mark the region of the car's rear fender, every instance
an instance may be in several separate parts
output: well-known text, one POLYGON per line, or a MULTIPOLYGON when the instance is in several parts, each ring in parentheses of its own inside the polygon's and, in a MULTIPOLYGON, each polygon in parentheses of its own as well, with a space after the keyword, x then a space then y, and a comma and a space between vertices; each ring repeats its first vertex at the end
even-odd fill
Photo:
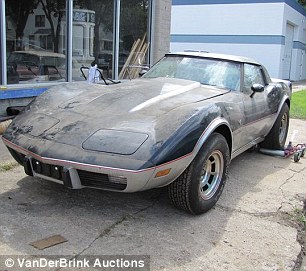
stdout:
MULTIPOLYGON (((274 124, 278 117, 282 109, 284 104, 286 103, 288 106, 290 110, 290 99, 288 95, 284 95, 279 104, 278 109, 274 117, 273 124, 274 124)), ((267 132, 265 136, 267 136, 271 130, 273 126, 272 124, 270 128, 267 132)))

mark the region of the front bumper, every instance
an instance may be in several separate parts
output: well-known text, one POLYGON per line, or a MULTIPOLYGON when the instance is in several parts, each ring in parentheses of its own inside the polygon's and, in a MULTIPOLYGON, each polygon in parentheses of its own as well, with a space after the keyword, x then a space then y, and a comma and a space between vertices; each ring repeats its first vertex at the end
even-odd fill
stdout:
POLYGON ((137 170, 126 169, 115 167, 83 163, 69 160, 64 160, 56 158, 46 157, 39 155, 8 140, 2 136, 3 142, 11 152, 16 160, 22 163, 26 174, 38 177, 62 184, 72 189, 80 189, 86 187, 113 191, 126 192, 135 192, 160 187, 167 185, 176 179, 182 173, 192 160, 192 156, 188 155, 162 165, 150 167, 145 169, 137 170), (168 174, 161 176, 158 173, 170 170, 168 174))

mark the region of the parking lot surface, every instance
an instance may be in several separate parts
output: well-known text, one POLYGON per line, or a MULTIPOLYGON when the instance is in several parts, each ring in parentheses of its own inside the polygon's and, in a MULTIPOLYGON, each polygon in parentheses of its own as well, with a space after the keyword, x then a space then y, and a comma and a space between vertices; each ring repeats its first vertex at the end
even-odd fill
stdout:
MULTIPOLYGON (((22 167, 14 165, 6 166, 11 159, 1 142, 0 146, 0 229, 0 255, 69 255, 76 258, 83 255, 150 255, 150 270, 253 270, 306 270, 302 263, 302 244, 303 234, 298 227, 300 217, 296 215, 303 207, 303 202, 306 198, 306 158, 302 158, 297 164, 291 159, 264 155, 254 151, 245 153, 234 159, 230 166, 229 177, 222 195, 215 208, 202 216, 192 216, 174 208, 168 199, 166 189, 159 189, 133 194, 124 194, 90 189, 76 190, 69 190, 58 184, 25 175, 22 167), (55 235, 62 235, 68 241, 52 247, 39 250, 31 245, 32 242, 55 235)), ((301 120, 291 120, 288 140, 292 140, 294 144, 306 142, 306 122, 301 120)), ((53 268, 49 270, 76 270, 73 268, 53 268)), ((29 268, 25 268, 21 270, 36 270, 29 268)), ((6 270, 15 270, 13 267, 6 270)))

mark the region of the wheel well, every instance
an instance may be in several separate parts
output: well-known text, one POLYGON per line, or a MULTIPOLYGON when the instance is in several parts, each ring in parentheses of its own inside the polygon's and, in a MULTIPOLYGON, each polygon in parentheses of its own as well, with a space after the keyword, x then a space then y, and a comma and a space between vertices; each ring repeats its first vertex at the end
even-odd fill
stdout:
POLYGON ((217 132, 224 136, 227 142, 230 152, 231 154, 232 150, 232 137, 231 132, 228 126, 224 125, 221 125, 217 127, 214 132, 217 132))
POLYGON ((287 103, 287 104, 290 109, 290 100, 288 99, 284 102, 287 103))

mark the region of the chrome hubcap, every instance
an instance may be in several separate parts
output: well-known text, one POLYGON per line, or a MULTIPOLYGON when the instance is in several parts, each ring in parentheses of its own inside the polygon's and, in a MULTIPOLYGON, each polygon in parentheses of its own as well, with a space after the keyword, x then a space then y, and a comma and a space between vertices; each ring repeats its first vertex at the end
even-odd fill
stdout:
POLYGON ((205 163, 203 168, 201 172, 200 183, 200 194, 203 199, 206 200, 210 199, 215 193, 217 190, 221 182, 222 177, 224 168, 224 161, 223 156, 221 152, 217 150, 216 150, 211 153, 209 157, 205 163))
POLYGON ((287 114, 283 114, 280 125, 279 134, 279 142, 281 143, 285 141, 287 128, 288 122, 288 116, 287 114))

